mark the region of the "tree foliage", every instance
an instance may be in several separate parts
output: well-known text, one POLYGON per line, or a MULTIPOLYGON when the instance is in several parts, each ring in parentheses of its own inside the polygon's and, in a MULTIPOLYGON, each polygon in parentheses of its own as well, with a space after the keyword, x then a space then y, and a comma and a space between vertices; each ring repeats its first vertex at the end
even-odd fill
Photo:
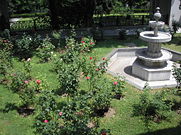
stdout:
POLYGON ((131 8, 135 7, 139 8, 146 5, 149 1, 150 3, 150 0, 117 0, 120 1, 125 5, 129 6, 131 8))
POLYGON ((57 0, 51 1, 53 0, 48 0, 52 23, 53 28, 56 29, 60 27, 60 24, 66 26, 70 27, 71 25, 78 26, 91 26, 91 25, 93 22, 93 14, 98 11, 100 12, 98 13, 110 12, 116 0, 57 0))
POLYGON ((23 13, 27 13, 34 12, 38 10, 45 10, 47 8, 47 4, 46 1, 42 0, 38 0, 34 1, 30 0, 8 0, 9 2, 9 10, 10 14, 16 13, 15 14, 23 13))

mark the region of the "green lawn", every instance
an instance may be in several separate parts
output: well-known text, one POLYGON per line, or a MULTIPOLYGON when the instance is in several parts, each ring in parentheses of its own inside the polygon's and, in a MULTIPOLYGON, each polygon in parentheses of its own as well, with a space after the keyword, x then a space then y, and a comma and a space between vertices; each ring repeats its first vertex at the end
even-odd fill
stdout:
POLYGON ((175 34, 174 37, 170 43, 167 43, 163 44, 163 47, 168 48, 172 50, 174 50, 180 52, 181 52, 181 34, 175 34))
MULTIPOLYGON (((126 84, 126 91, 124 92, 125 96, 123 100, 117 100, 113 99, 111 106, 115 109, 116 113, 113 117, 107 117, 101 118, 101 128, 106 128, 111 129, 112 135, 146 135, 147 131, 145 126, 142 120, 138 117, 133 117, 132 114, 133 110, 132 105, 137 102, 139 95, 143 92, 139 90, 128 84, 126 84)), ((34 121, 33 114, 27 117, 23 117, 18 114, 16 110, 13 109, 8 112, 3 111, 7 103, 12 103, 19 104, 19 97, 3 86, 1 84, 0 87, 0 135, 34 135, 32 127, 34 121)), ((113 50, 111 49, 125 47, 125 43, 134 42, 138 46, 143 46, 147 44, 141 41, 135 37, 130 37, 126 40, 122 41, 117 39, 113 40, 111 39, 97 42, 94 50, 92 55, 96 55, 96 57, 100 59, 100 58, 105 56, 113 50)), ((175 112, 173 112, 173 115, 170 121, 163 121, 159 124, 151 123, 151 130, 153 132, 148 135, 156 134, 154 135, 180 135, 181 131, 181 127, 177 127, 181 121, 181 116, 175 112)), ((51 62, 43 64, 38 63, 38 58, 33 57, 32 62, 33 76, 37 77, 42 76, 46 78, 50 85, 50 89, 56 89, 58 85, 58 82, 55 74, 50 71, 52 67, 52 63, 51 62)), ((178 45, 180 35, 176 35, 176 39, 174 39, 171 43, 165 44, 162 46, 181 52, 181 44, 178 45)), ((21 69, 22 64, 14 60, 14 63, 17 68, 21 69)), ((150 92, 154 92, 157 90, 153 90, 150 92)), ((82 84, 84 88, 84 83, 82 83, 82 84)), ((108 75, 108 77, 112 77, 108 75)))

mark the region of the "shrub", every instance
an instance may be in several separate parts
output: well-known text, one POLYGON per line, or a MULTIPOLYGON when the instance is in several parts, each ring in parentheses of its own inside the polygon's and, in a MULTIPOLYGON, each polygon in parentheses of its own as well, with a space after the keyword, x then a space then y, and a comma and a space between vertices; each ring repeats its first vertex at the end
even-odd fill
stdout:
POLYGON ((21 100, 21 102, 23 106, 24 107, 28 107, 26 108, 32 107, 33 107, 33 106, 35 102, 36 96, 35 98, 36 91, 35 91, 36 89, 34 87, 35 83, 32 81, 25 80, 25 82, 24 80, 25 85, 23 89, 20 89, 22 90, 18 92, 18 94, 21 100))
POLYGON ((108 64, 106 58, 102 58, 102 61, 98 63, 98 62, 95 57, 89 56, 91 57, 87 57, 86 54, 82 59, 81 68, 84 76, 87 77, 87 76, 91 77, 91 81, 93 77, 94 78, 98 78, 102 77, 102 75, 108 70, 106 69, 108 64))
POLYGON ((166 101, 169 101, 166 98, 166 93, 165 91, 158 93, 158 92, 154 94, 149 94, 148 91, 145 91, 144 93, 140 95, 139 102, 139 103, 133 105, 134 111, 134 115, 138 116, 142 116, 145 121, 154 120, 152 121, 159 122, 161 120, 168 118, 169 114, 169 113, 171 110, 171 103, 166 101))
POLYGON ((83 37, 81 40, 80 46, 81 48, 81 52, 91 52, 92 49, 95 45, 95 41, 90 37, 83 37))
POLYGON ((30 60, 29 58, 26 62, 24 59, 23 64, 24 62, 23 67, 21 71, 12 71, 10 75, 9 73, 7 76, 9 82, 8 85, 9 89, 18 94, 20 98, 21 102, 23 106, 23 107, 27 107, 27 108, 34 105, 35 101, 35 96, 37 88, 36 85, 36 83, 33 79, 32 81, 31 70, 31 65, 30 60))
POLYGON ((97 93, 91 96, 93 96, 92 101, 93 99, 92 107, 93 105, 94 111, 95 113, 102 116, 104 113, 104 112, 108 111, 109 108, 111 103, 110 104, 111 100, 111 96, 109 91, 106 91, 104 88, 104 90, 97 92, 95 92, 97 93))
POLYGON ((11 44, 9 46, 9 43, 2 43, 0 39, 0 73, 2 76, 2 80, 0 81, 4 81, 6 80, 6 76, 12 68, 13 66, 12 61, 11 50, 9 48, 11 44))
POLYGON ((23 72, 19 71, 15 71, 11 73, 8 78, 10 82, 9 81, 8 87, 14 92, 18 92, 23 91, 21 90, 26 88, 26 83, 23 81, 29 80, 28 76, 23 72))
POLYGON ((5 29, 1 34, 0 32, 0 36, 3 38, 10 40, 10 33, 9 29, 5 29))
POLYGON ((3 50, 0 50, 0 74, 4 75, 4 76, 8 73, 8 69, 9 71, 12 67, 12 62, 10 53, 3 50))
POLYGON ((180 88, 181 86, 181 66, 179 67, 178 67, 175 65, 174 64, 173 71, 173 75, 175 78, 176 79, 178 88, 180 88))
POLYGON ((52 34, 53 40, 52 38, 53 44, 54 44, 56 48, 61 48, 65 47, 66 43, 66 42, 65 38, 61 37, 61 32, 54 31, 52 34))
POLYGON ((54 68, 56 71, 58 75, 58 79, 60 83, 60 86, 59 93, 66 93, 70 96, 73 96, 77 91, 80 75, 80 70, 82 62, 81 57, 80 59, 81 53, 81 48, 80 44, 78 44, 74 38, 71 38, 67 39, 67 44, 65 53, 62 55, 60 57, 58 61, 56 61, 55 68, 54 68))
POLYGON ((14 55, 19 56, 21 60, 22 59, 24 58, 26 59, 32 57, 33 53, 33 52, 36 48, 40 46, 41 42, 40 36, 37 36, 33 37, 29 35, 25 35, 25 33, 21 38, 14 41, 15 42, 14 45, 13 49, 14 55))
POLYGON ((118 78, 117 77, 113 83, 112 88, 113 86, 112 91, 112 95, 117 99, 119 99, 124 96, 123 93, 123 92, 125 89, 125 81, 123 80, 121 80, 118 78))
POLYGON ((78 44, 76 40, 73 38, 67 38, 66 43, 65 49, 66 48, 65 52, 61 57, 61 58, 66 64, 71 63, 75 61, 78 61, 80 57, 79 58, 80 54, 80 49, 81 51, 80 47, 81 48, 80 44, 78 44))
POLYGON ((54 68, 58 76, 58 79, 60 83, 59 93, 64 93, 68 94, 67 103, 63 106, 62 110, 63 114, 62 116, 63 124, 63 128, 64 134, 68 134, 93 135, 98 135, 97 127, 99 126, 98 122, 95 117, 96 115, 92 115, 100 111, 108 109, 110 106, 112 86, 109 80, 102 76, 106 70, 107 60, 103 57, 103 61, 98 64, 94 57, 87 57, 88 53, 91 52, 91 48, 95 45, 94 44, 93 40, 89 38, 82 38, 80 44, 73 38, 71 37, 66 39, 67 43, 65 53, 58 58, 55 62, 55 66, 54 68), (84 89, 80 89, 80 83, 79 83, 82 79, 86 79, 87 85, 84 89), (90 123, 94 123, 94 127, 90 127, 90 123))
POLYGON ((10 75, 9 80, 10 78, 10 82, 8 84, 9 89, 18 94, 20 98, 21 103, 23 107, 29 108, 31 106, 32 108, 35 102, 35 95, 36 93, 35 84, 32 79, 31 81, 29 78, 30 77, 26 75, 26 73, 19 71, 18 71, 14 72, 14 73, 10 75))
POLYGON ((99 65, 96 64, 96 61, 94 57, 90 57, 89 59, 85 59, 81 66, 82 68, 83 76, 87 81, 88 90, 91 94, 92 98, 91 97, 92 103, 91 105, 93 109, 96 114, 101 115, 106 111, 107 111, 110 106, 111 96, 112 86, 109 80, 104 77, 104 74, 106 70, 106 66, 107 62, 106 60, 103 60, 103 62, 99 63, 99 65), (101 114, 98 114, 99 113, 101 114))
POLYGON ((23 58, 28 58, 32 56, 32 52, 31 47, 33 45, 32 42, 32 37, 28 35, 23 35, 21 39, 16 40, 14 47, 14 54, 20 56, 21 60, 23 58))
POLYGON ((13 46, 10 41, 9 41, 5 39, 1 39, 0 37, 0 74, 2 74, 5 78, 5 76, 12 67, 13 66, 12 61, 11 52, 12 54, 12 48, 13 46))
POLYGON ((37 52, 38 50, 37 55, 39 57, 41 62, 46 62, 50 60, 53 54, 53 50, 55 47, 50 41, 50 40, 47 36, 47 38, 43 40, 43 42, 39 48, 37 48, 37 52))
POLYGON ((86 95, 77 95, 69 102, 63 107, 62 112, 64 112, 64 115, 62 116, 64 123, 65 134, 80 135, 96 135, 97 133, 97 126, 98 126, 96 122, 92 116, 91 117, 92 112, 91 108, 90 108, 88 103, 89 98, 90 98, 88 94, 84 94, 86 95), (94 127, 90 127, 89 125, 90 123, 94 123, 94 127))
POLYGON ((58 63, 62 65, 61 66, 60 70, 58 70, 58 78, 60 85, 60 87, 58 91, 60 93, 65 93, 69 95, 69 96, 73 96, 77 91, 79 81, 80 71, 79 73, 79 68, 77 64, 78 63, 66 64, 62 62, 63 63, 58 63))
POLYGON ((35 124, 32 126, 34 127, 36 131, 35 132, 41 135, 61 135, 62 130, 61 126, 61 120, 58 119, 61 119, 60 112, 58 109, 57 104, 57 103, 53 94, 51 91, 43 90, 38 98, 38 100, 36 106, 36 111, 35 124))

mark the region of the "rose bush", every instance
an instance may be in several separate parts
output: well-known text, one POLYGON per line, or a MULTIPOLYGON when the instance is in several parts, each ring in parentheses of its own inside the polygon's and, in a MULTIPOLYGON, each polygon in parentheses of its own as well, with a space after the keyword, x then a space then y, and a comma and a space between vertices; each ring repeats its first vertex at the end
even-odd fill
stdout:
POLYGON ((42 43, 37 49, 38 53, 37 51, 37 56, 39 57, 41 62, 46 62, 50 60, 51 60, 51 59, 53 55, 53 51, 55 47, 50 41, 50 38, 46 37, 43 41, 42 43))

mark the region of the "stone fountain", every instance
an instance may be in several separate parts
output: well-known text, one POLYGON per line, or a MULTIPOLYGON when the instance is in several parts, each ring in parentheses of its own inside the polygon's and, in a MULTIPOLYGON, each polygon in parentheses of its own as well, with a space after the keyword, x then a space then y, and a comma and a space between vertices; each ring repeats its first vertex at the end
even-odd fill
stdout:
POLYGON ((158 20, 161 18, 160 9, 158 6, 156 9, 157 10, 154 16, 155 21, 150 21, 149 24, 150 27, 153 28, 153 31, 145 31, 140 33, 140 39, 149 43, 148 47, 144 49, 141 49, 137 51, 136 52, 137 59, 134 62, 132 66, 132 74, 146 81, 160 81, 169 80, 171 75, 172 66, 172 62, 168 61, 172 58, 172 54, 168 51, 161 49, 161 44, 167 42, 169 42, 171 39, 171 35, 167 33, 158 31, 159 29, 160 28, 164 26, 164 22, 158 20))
POLYGON ((181 61, 181 53, 179 52, 164 48, 161 48, 161 44, 167 42, 171 41, 171 35, 167 33, 159 31, 160 28, 164 26, 164 22, 158 20, 161 18, 160 12, 158 7, 157 10, 155 14, 154 15, 155 21, 150 21, 149 24, 153 29, 153 31, 145 31, 140 33, 140 39, 144 41, 148 42, 148 47, 146 47, 142 48, 138 47, 116 48, 106 56, 109 60, 107 71, 111 75, 119 77, 139 89, 144 89, 146 85, 147 86, 152 89, 161 88, 176 87, 177 83, 175 79, 172 74, 173 64, 178 61, 181 61))

